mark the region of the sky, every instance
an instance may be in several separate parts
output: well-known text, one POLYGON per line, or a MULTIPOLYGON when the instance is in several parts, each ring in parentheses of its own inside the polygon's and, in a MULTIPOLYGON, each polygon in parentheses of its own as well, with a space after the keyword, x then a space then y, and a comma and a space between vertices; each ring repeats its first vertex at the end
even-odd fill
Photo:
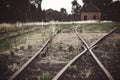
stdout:
MULTIPOLYGON (((46 9, 45 10, 52 8, 51 9, 55 10, 60 11, 61 8, 65 8, 67 10, 68 14, 71 14, 71 10, 72 4, 70 3, 74 0, 42 0, 42 9, 46 9)), ((83 5, 82 0, 77 0, 77 2, 81 5, 83 5)), ((112 1, 116 1, 118 0, 114 0, 112 1)))
MULTIPOLYGON (((52 8, 51 9, 55 10, 60 11, 61 8, 65 8, 69 14, 71 14, 71 10, 72 4, 70 3, 74 0, 43 0, 42 3, 42 9, 46 9, 45 10, 52 8)), ((77 0, 80 5, 83 5, 82 0, 77 0)))

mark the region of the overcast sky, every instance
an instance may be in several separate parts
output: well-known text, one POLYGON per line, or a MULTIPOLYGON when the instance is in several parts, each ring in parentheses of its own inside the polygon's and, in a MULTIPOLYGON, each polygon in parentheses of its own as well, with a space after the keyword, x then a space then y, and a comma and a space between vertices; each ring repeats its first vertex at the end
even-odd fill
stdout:
MULTIPOLYGON (((56 10, 60 11, 61 8, 65 8, 69 14, 70 12, 71 14, 71 10, 72 4, 70 3, 74 0, 43 0, 42 3, 42 9, 46 9, 44 10, 51 8, 54 10, 56 10)), ((83 0, 78 0, 78 2, 81 6, 83 4, 82 1, 83 0)))
MULTIPOLYGON (((71 13, 71 9, 72 5, 71 2, 74 0, 42 0, 42 9, 48 10, 46 9, 53 8, 51 9, 60 11, 61 8, 65 8, 69 14, 71 13)), ((80 5, 83 5, 82 0, 77 0, 80 5)), ((114 0, 112 1, 116 1, 118 0, 114 0)))

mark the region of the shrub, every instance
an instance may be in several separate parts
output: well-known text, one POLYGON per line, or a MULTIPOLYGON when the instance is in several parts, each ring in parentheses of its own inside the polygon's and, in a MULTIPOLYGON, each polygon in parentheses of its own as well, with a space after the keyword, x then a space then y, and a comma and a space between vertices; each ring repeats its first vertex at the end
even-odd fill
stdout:
POLYGON ((74 49, 75 48, 71 45, 70 46, 69 44, 68 51, 72 52, 74 49))
POLYGON ((31 52, 32 52, 32 45, 28 45, 27 49, 31 52))
POLYGON ((42 73, 42 75, 38 77, 38 80, 51 80, 51 76, 50 76, 49 72, 44 72, 46 73, 42 73))
POLYGON ((78 70, 76 65, 72 65, 68 67, 68 70, 72 73, 74 73, 78 71, 78 70))

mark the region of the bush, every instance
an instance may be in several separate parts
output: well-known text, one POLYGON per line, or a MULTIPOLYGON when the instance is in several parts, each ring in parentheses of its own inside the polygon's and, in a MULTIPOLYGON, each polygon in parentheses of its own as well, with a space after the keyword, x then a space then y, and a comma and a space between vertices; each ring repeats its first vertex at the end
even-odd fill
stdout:
POLYGON ((68 67, 68 70, 72 73, 74 73, 78 71, 78 70, 76 65, 72 65, 68 67))
POLYGON ((71 67, 70 65, 68 69, 71 70, 77 70, 77 66, 75 65, 71 65, 71 67))
POLYGON ((32 45, 28 45, 27 49, 31 52, 32 52, 32 45))
POLYGON ((70 46, 69 44, 68 51, 72 52, 74 49, 75 48, 71 45, 70 46))
POLYGON ((38 76, 38 80, 51 80, 51 78, 49 72, 44 72, 46 73, 42 73, 42 74, 39 78, 38 76))

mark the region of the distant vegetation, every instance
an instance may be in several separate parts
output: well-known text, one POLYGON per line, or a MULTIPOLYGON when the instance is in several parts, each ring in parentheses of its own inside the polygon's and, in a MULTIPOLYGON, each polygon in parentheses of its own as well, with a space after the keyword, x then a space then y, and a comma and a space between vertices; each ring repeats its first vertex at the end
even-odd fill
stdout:
MULTIPOLYGON (((44 22, 53 21, 71 21, 75 20, 76 21, 80 21, 80 10, 82 6, 76 1, 78 0, 73 0, 72 5, 77 5, 77 8, 75 9, 74 10, 71 5, 71 8, 72 14, 68 14, 66 9, 65 8, 61 8, 60 11, 54 10, 52 9, 42 10, 41 6, 42 2, 42 0, 0 0, 0 23, 7 23, 24 22, 35 22, 46 21, 44 22), (35 6, 37 5, 38 7, 35 6)), ((84 4, 90 2, 91 2, 97 6, 97 7, 101 9, 102 15, 102 20, 109 20, 116 21, 120 21, 120 14, 119 16, 120 10, 120 1, 118 0, 118 1, 108 0, 82 0, 84 4)), ((70 4, 72 3, 67 3, 70 4)))

